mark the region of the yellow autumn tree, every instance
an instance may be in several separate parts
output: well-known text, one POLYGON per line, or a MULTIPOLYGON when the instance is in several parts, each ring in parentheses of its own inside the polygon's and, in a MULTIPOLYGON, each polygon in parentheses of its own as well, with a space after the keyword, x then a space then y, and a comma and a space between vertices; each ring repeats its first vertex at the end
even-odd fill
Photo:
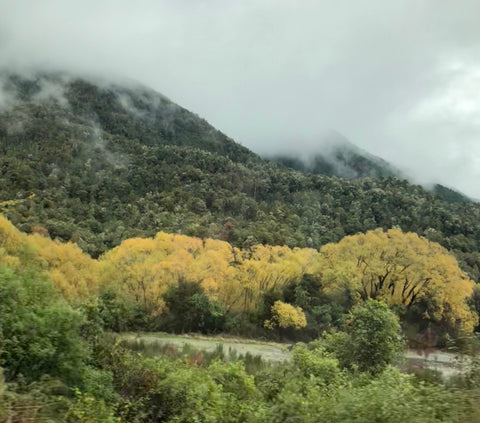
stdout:
POLYGON ((298 283, 302 278, 305 273, 313 273, 317 271, 319 267, 319 252, 313 249, 291 249, 285 246, 275 246, 259 245, 252 247, 251 251, 242 251, 239 265, 239 280, 240 289, 238 297, 232 308, 238 311, 254 311, 259 305, 264 293, 271 291, 279 291, 290 283, 298 283))
POLYGON ((82 302, 86 297, 97 295, 99 287, 98 277, 99 267, 98 262, 86 254, 75 244, 70 242, 64 243, 56 241, 38 234, 33 234, 28 237, 30 242, 34 249, 37 262, 48 271, 50 278, 59 291, 71 302, 82 302))
POLYGON ((26 267, 32 267, 46 273, 51 279, 59 291, 71 302, 84 299, 88 296, 98 293, 98 263, 83 252, 74 243, 62 243, 37 234, 29 235, 23 233, 18 230, 5 218, 0 215, 0 265, 13 268, 26 267))
POLYGON ((273 329, 277 327, 282 328, 287 328, 291 327, 295 329, 300 329, 306 327, 307 323, 305 315, 300 307, 296 307, 290 304, 278 300, 272 305, 271 310, 271 319, 265 321, 264 326, 269 329, 273 329))
POLYGON ((239 312, 252 311, 258 307, 264 293, 273 290, 281 290, 287 283, 300 281, 304 273, 312 273, 319 265, 319 252, 312 249, 291 249, 287 247, 255 246, 247 252, 238 249, 223 241, 207 239, 201 239, 180 235, 159 232, 154 239, 132 239, 124 241, 121 245, 106 253, 100 260, 102 271, 101 283, 104 288, 109 287, 117 292, 128 296, 155 314, 161 313, 164 307, 163 296, 170 285, 178 284, 180 280, 199 283, 210 298, 219 301, 226 309, 239 312))
POLYGON ((157 315, 163 311, 165 305, 163 297, 169 286, 178 284, 180 280, 200 283, 207 294, 213 299, 217 299, 220 294, 220 285, 234 278, 235 268, 228 266, 232 260, 231 247, 226 243, 220 241, 206 240, 180 235, 159 232, 154 239, 145 239, 137 238, 124 241, 121 245, 106 253, 100 260, 101 268, 101 282, 103 289, 113 290, 118 294, 129 297, 144 307, 150 314, 157 315))
POLYGON ((237 296, 238 288, 238 280, 239 270, 236 264, 236 256, 240 254, 238 249, 223 241, 210 239, 205 239, 203 243, 203 247, 200 254, 196 257, 195 262, 191 269, 194 274, 189 278, 199 281, 202 287, 206 293, 211 299, 220 301, 223 304, 231 304, 237 296))
POLYGON ((127 297, 133 299, 136 303, 140 304, 153 314, 157 314, 161 312, 163 308, 163 294, 165 291, 162 269, 159 269, 158 264, 161 260, 157 255, 162 252, 155 250, 155 241, 151 239, 132 238, 125 241, 119 246, 106 253, 101 259, 100 263, 101 271, 100 284, 102 290, 110 290, 121 296, 127 297))
POLYGON ((343 295, 347 292, 356 294, 359 299, 384 299, 391 305, 396 304, 401 305, 408 309, 422 300, 430 304, 424 317, 436 321, 446 320, 452 327, 460 326, 470 333, 476 324, 478 317, 468 306, 466 301, 472 294, 474 284, 459 267, 456 259, 441 246, 413 233, 404 233, 399 229, 392 229, 385 232, 380 229, 346 237, 336 244, 328 244, 321 249, 321 278, 326 293, 332 295, 343 295))
POLYGON ((26 235, 21 233, 5 218, 0 215, 0 265, 13 268, 17 268, 27 259, 33 256, 33 250, 28 244, 28 240, 26 235))

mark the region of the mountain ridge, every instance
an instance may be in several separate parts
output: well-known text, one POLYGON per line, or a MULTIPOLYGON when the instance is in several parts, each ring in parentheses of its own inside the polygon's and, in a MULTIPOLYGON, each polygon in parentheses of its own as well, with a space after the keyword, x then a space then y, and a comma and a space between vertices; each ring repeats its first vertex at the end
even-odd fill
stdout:
POLYGON ((135 136, 144 144, 171 144, 195 147, 195 142, 201 139, 201 147, 206 150, 220 152, 232 158, 243 160, 257 158, 253 152, 235 142, 193 113, 174 103, 165 96, 138 84, 130 83, 130 87, 121 86, 117 83, 98 85, 86 79, 72 77, 64 73, 52 74, 41 73, 30 77, 3 72, 3 91, 13 106, 27 102, 48 104, 51 108, 55 104, 60 108, 67 108, 73 116, 80 117, 90 122, 92 126, 98 125, 114 135, 135 136), (181 125, 182 133, 178 133, 181 125))
MULTIPOLYGON (((265 155, 265 159, 306 174, 316 174, 347 179, 391 177, 408 180, 408 176, 403 172, 384 159, 358 147, 340 134, 335 132, 326 137, 321 137, 318 147, 314 148, 310 147, 311 151, 307 153, 284 153, 265 155)), ((462 203, 475 201, 456 189, 437 183, 424 187, 429 191, 448 202, 455 203, 462 203)))
POLYGON ((320 174, 339 177, 347 179, 353 179, 365 177, 370 177, 374 178, 383 177, 396 177, 402 179, 407 179, 406 175, 385 160, 366 151, 360 148, 338 133, 332 132, 325 136, 319 137, 318 145, 315 147, 309 146, 309 154, 300 152, 292 153, 277 153, 265 157, 268 159, 282 164, 286 166, 305 173, 320 174))

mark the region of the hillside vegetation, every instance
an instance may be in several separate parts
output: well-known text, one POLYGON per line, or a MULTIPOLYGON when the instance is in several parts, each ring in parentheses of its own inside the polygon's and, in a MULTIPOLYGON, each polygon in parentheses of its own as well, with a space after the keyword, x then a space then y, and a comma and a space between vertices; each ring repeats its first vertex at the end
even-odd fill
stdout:
POLYGON ((94 83, 61 75, 46 75, 29 78, 3 76, 4 93, 10 100, 0 112, 0 200, 30 199, 15 207, 5 207, 3 212, 22 231, 31 232, 42 226, 52 238, 75 242, 86 252, 96 257, 129 237, 152 237, 159 231, 225 240, 237 247, 262 244, 318 248, 329 242, 337 242, 345 236, 377 228, 389 229, 395 227, 424 236, 454 252, 464 270, 475 280, 479 280, 480 204, 466 202, 450 203, 418 186, 393 177, 347 180, 319 175, 306 175, 263 160, 214 129, 203 120, 150 90, 94 83))
POLYGON ((329 176, 334 176, 347 179, 354 179, 368 177, 374 178, 385 177, 392 177, 403 178, 402 173, 386 161, 367 152, 357 147, 338 133, 333 133, 319 137, 318 146, 310 146, 311 151, 306 152, 299 151, 279 154, 275 152, 270 156, 273 161, 280 163, 288 167, 304 173, 319 174, 329 176))
POLYGON ((215 332, 224 331, 236 334, 307 339, 314 339, 324 331, 339 325, 343 314, 370 298, 384 300, 396 310, 406 327, 414 323, 418 332, 433 327, 438 335, 449 334, 454 337, 472 333, 479 319, 468 303, 472 298, 474 283, 459 268, 455 259, 442 247, 412 233, 405 234, 397 229, 384 232, 380 229, 344 238, 340 243, 327 245, 319 250, 257 245, 241 250, 223 241, 168 234, 160 232, 152 239, 135 238, 127 240, 97 260, 91 258, 73 244, 56 242, 39 234, 27 235, 21 233, 0 216, 0 264, 16 271, 25 268, 37 269, 50 278, 59 293, 74 306, 91 300, 99 301, 109 320, 110 329, 118 331, 132 329, 215 332))
POLYGON ((347 179, 302 173, 262 159, 213 128, 208 123, 160 95, 142 87, 106 84, 59 74, 24 76, 5 74, 1 76, 0 109, 0 422, 135 423, 201 423, 305 422, 466 423, 479 421, 480 365, 474 358, 464 372, 447 382, 435 373, 402 374, 399 369, 405 340, 420 347, 448 347, 465 353, 474 351, 480 301, 479 204, 462 200, 455 192, 440 189, 438 196, 397 177, 347 179), (250 355, 226 354, 219 348, 209 353, 165 348, 153 357, 111 333, 127 331, 202 332, 295 342, 289 362, 271 363, 250 355))
MULTIPOLYGON (((375 421, 398 423, 406 421, 427 422, 475 422, 479 418, 477 407, 471 407, 479 399, 478 364, 475 360, 468 372, 445 385, 433 377, 427 384, 418 376, 401 374, 395 366, 402 351, 401 325, 397 316, 387 305, 404 305, 402 280, 384 274, 385 290, 379 286, 372 290, 370 273, 363 268, 366 261, 372 262, 373 271, 403 273, 407 262, 414 267, 406 280, 418 289, 419 306, 427 303, 441 314, 422 315, 438 326, 442 320, 468 333, 475 316, 469 316, 464 302, 471 293, 473 282, 467 280, 445 249, 413 234, 379 230, 348 238, 319 251, 260 246, 249 251, 236 249, 226 242, 159 233, 154 239, 134 239, 126 241, 97 261, 91 258, 74 245, 56 242, 37 234, 23 235, 5 219, 0 217, 0 316, 2 374, 0 381, 0 417, 2 421, 101 422, 282 422, 294 419, 312 423, 322 416, 330 422, 375 421), (248 277, 247 291, 261 299, 262 287, 276 286, 284 297, 273 304, 266 330, 285 336, 304 327, 292 309, 311 325, 310 314, 325 306, 339 307, 339 321, 322 321, 328 331, 315 335, 316 341, 294 346, 289 362, 269 364, 258 358, 225 355, 222 351, 182 353, 167 348, 157 357, 142 356, 112 341, 104 332, 123 324, 145 329, 163 323, 172 329, 210 331, 220 326, 232 280, 248 277), (210 277, 216 277, 215 265, 232 268, 234 279, 224 277, 217 286, 202 273, 208 268, 210 277), (279 270, 272 282, 266 279, 264 267, 289 269, 290 279, 299 271, 300 280, 286 282, 279 270), (312 267, 311 258, 323 273, 315 278, 301 274, 312 267), (415 275, 423 269, 433 274, 431 285, 415 275), (336 253, 348 253, 352 263, 337 261, 336 253), (341 302, 359 299, 346 311, 341 302), (199 283, 185 282, 187 275, 198 278, 199 283), (351 276, 352 286, 345 285, 345 274, 351 276), (179 328, 170 325, 174 322, 192 326, 179 328), (363 252, 359 261, 358 246, 363 252)), ((237 317, 251 313, 250 306, 241 301, 232 304, 237 317)), ((258 299, 254 306, 263 309, 258 299)))

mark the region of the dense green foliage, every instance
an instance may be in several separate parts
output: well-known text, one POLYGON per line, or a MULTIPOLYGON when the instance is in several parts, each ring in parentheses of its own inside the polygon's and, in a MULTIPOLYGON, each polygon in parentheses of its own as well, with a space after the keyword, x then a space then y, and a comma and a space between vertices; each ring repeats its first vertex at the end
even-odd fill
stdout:
MULTIPOLYGON (((108 340, 102 332, 101 318, 86 307, 82 313, 86 320, 82 328, 72 325, 69 336, 76 339, 77 349, 89 344, 88 355, 79 360, 75 354, 63 354, 61 362, 52 363, 35 374, 28 374, 29 380, 14 375, 12 360, 3 360, 8 384, 0 380, 0 419, 9 421, 90 422, 219 422, 317 422, 319 418, 335 423, 379 421, 397 423, 412 421, 419 423, 446 422, 478 422, 478 408, 473 406, 480 396, 478 364, 474 363, 470 371, 447 386, 440 383, 424 382, 413 376, 404 375, 390 365, 395 356, 390 353, 398 349, 400 328, 393 313, 381 303, 371 300, 365 307, 354 310, 344 335, 358 354, 354 363, 344 360, 345 354, 338 339, 343 332, 324 336, 309 345, 299 344, 294 347, 290 362, 252 367, 247 371, 244 362, 220 353, 206 354, 196 351, 192 354, 174 355, 166 351, 154 357, 142 356, 108 340), (73 366, 83 376, 75 382, 70 376, 73 366), (376 344, 368 344, 366 338, 376 337, 376 344)), ((31 290, 44 292, 46 281, 7 272, 3 278, 8 286, 27 287, 31 290)), ((10 305, 24 298, 11 289, 4 292, 10 305)), ((18 325, 27 325, 33 314, 18 313, 18 325)), ((36 353, 24 345, 22 351, 25 360, 32 362, 36 353)), ((49 314, 49 301, 44 299, 45 314, 49 314)), ((55 326, 49 326, 53 337, 56 332, 55 326)), ((32 337, 34 343, 40 341, 32 337)))
POLYGON ((225 311, 218 302, 210 300, 198 283, 188 282, 181 280, 179 284, 171 287, 166 293, 164 298, 168 311, 160 323, 160 328, 178 333, 193 332, 201 332, 205 333, 218 332, 224 328, 225 320, 225 311))
POLYGON ((386 304, 369 299, 362 307, 355 307, 347 318, 342 332, 335 332, 327 335, 321 344, 328 350, 334 352, 344 367, 357 368, 361 371, 367 371, 375 374, 385 370, 388 365, 399 359, 402 348, 402 344, 400 324, 396 315, 390 311, 386 304))
POLYGON ((55 377, 61 376, 67 381, 73 383, 79 383, 81 376, 81 365, 86 355, 79 334, 83 319, 80 313, 73 310, 56 292, 51 282, 31 271, 24 274, 17 274, 10 270, 0 269, 0 313, 1 353, 2 365, 6 368, 5 378, 14 379, 21 375, 28 381, 33 381, 44 375, 55 377))
POLYGON ((451 188, 449 188, 439 184, 435 184, 433 190, 435 194, 443 199, 447 202, 452 203, 467 203, 473 201, 461 193, 451 188))

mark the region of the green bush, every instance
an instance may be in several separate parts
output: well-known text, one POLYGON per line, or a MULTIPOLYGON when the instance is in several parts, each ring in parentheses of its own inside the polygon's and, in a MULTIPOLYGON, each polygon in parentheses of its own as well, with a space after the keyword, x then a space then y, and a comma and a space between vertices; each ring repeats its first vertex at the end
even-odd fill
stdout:
POLYGON ((346 318, 344 326, 344 332, 334 332, 325 336, 321 342, 327 350, 333 352, 340 361, 343 367, 356 368, 361 371, 365 371, 377 374, 400 358, 403 347, 400 324, 398 318, 388 307, 384 302, 368 299, 363 305, 355 308, 346 318))
POLYGON ((6 379, 11 380, 22 374, 27 382, 37 380, 43 375, 48 375, 59 378, 70 384, 80 383, 82 371, 87 352, 80 335, 80 329, 84 320, 82 314, 74 310, 57 294, 49 280, 33 271, 27 271, 20 273, 7 269, 0 269, 0 328, 2 335, 2 344, 1 359, 4 367, 6 379))

